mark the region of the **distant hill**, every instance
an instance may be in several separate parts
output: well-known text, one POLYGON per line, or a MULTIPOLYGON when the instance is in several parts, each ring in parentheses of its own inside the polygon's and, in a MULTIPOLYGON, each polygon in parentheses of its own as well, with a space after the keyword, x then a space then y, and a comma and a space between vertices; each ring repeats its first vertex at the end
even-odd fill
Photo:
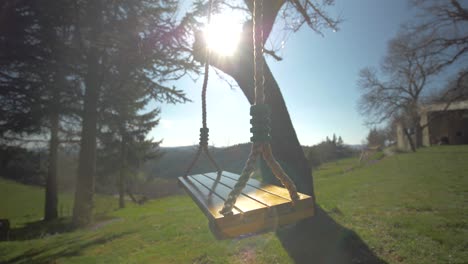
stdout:
MULTIPOLYGON (((147 162, 144 167, 144 170, 147 175, 153 178, 159 177, 166 178, 172 178, 182 176, 185 172, 195 155, 197 150, 198 146, 185 146, 181 147, 162 147, 161 150, 164 154, 160 160, 147 162)), ((222 148, 210 147, 210 152, 222 170, 225 170, 237 173, 241 172, 250 151, 251 143, 245 143, 222 148)), ((192 170, 192 174, 215 171, 215 169, 203 153, 198 161, 192 170)))
MULTIPOLYGON (((195 145, 193 146, 169 147, 161 147, 161 150, 164 154, 161 159, 154 161, 149 161, 144 167, 145 174, 152 178, 175 178, 183 175, 196 153, 199 146, 195 145)), ((245 143, 226 147, 218 148, 214 147, 210 147, 210 152, 223 171, 224 170, 240 174, 250 153, 251 143, 245 143)), ((191 174, 216 171, 215 170, 205 155, 202 155, 193 169, 191 174)), ((364 147, 361 145, 346 145, 355 150, 360 150, 364 147)), ((303 147, 306 154, 308 151, 309 147, 305 146, 303 147)))
POLYGON ((349 147, 355 150, 359 150, 359 151, 365 148, 367 146, 363 144, 345 144, 345 146, 349 147))

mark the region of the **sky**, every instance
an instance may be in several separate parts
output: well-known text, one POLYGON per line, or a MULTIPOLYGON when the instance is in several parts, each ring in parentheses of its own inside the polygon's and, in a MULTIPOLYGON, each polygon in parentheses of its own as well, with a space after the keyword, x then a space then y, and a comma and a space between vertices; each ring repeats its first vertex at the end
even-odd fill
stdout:
MULTIPOLYGON (((387 43, 397 32, 401 24, 409 20, 414 12, 406 0, 336 0, 335 6, 329 8, 330 14, 339 14, 344 20, 340 25, 340 30, 336 32, 330 30, 324 31, 324 36, 320 36, 305 26, 297 32, 290 35, 280 53, 283 59, 279 61, 269 58, 267 62, 282 92, 301 145, 314 145, 335 134, 342 137, 346 144, 361 144, 367 135, 369 128, 365 126, 363 117, 357 112, 357 104, 360 94, 357 84, 359 70, 368 66, 377 67, 386 53, 387 43)), ((211 68, 207 96, 207 120, 210 131, 209 144, 219 147, 249 142, 250 137, 250 125, 249 104, 239 87, 232 88, 226 81, 219 78, 211 68)), ((162 147, 197 145, 201 124, 201 89, 203 79, 200 75, 195 82, 190 78, 184 78, 176 83, 177 88, 182 89, 192 101, 184 104, 173 105, 165 104, 156 105, 161 108, 160 124, 150 132, 150 136, 155 140, 163 139, 162 147)), ((282 41, 282 34, 269 36, 273 41, 282 41)), ((223 77, 232 80, 227 75, 223 77)))

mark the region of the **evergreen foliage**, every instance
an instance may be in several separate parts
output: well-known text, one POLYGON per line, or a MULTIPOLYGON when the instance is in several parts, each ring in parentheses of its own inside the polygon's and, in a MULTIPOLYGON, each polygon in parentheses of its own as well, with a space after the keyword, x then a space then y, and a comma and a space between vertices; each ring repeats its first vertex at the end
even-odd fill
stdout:
POLYGON ((21 147, 15 146, 0 145, 0 169, 1 173, 0 177, 6 178, 29 185, 37 185, 44 186, 45 182, 44 176, 44 172, 41 165, 45 155, 39 151, 33 151, 21 147))
POLYGON ((344 144, 343 139, 338 135, 338 139, 334 133, 331 141, 327 135, 326 140, 325 140, 313 146, 304 148, 307 154, 307 158, 309 163, 311 167, 315 168, 320 166, 321 164, 332 161, 353 156, 357 153, 354 149, 344 144))
POLYGON ((98 166, 99 173, 97 179, 98 187, 103 187, 109 190, 108 186, 113 186, 113 183, 117 183, 120 199, 121 207, 124 207, 124 196, 126 192, 132 194, 131 188, 132 182, 144 180, 141 176, 141 168, 146 161, 157 159, 160 155, 159 150, 160 141, 153 142, 153 139, 146 139, 147 135, 159 122, 158 116, 160 112, 158 108, 145 112, 145 107, 151 98, 141 86, 126 87, 120 86, 121 89, 113 89, 111 94, 104 97, 108 105, 100 113, 101 118, 100 123, 100 142, 98 159, 100 166, 98 166))
MULTIPOLYGON (((152 1, 64 0, 59 4, 50 0, 24 1, 7 0, 1 3, 2 15, 0 19, 0 101, 0 136, 5 139, 28 139, 34 134, 49 135, 49 164, 46 193, 46 220, 56 217, 58 148, 62 139, 81 140, 80 147, 74 217, 75 225, 89 224, 92 214, 98 128, 110 127, 106 115, 114 110, 125 121, 124 113, 128 113, 128 119, 150 101, 176 103, 187 101, 185 94, 167 83, 179 78, 189 71, 196 71, 198 65, 191 56, 188 29, 197 23, 188 15, 178 22, 177 8, 178 0, 152 1), (133 104, 132 100, 142 100, 135 111, 126 108, 125 104, 133 104), (139 96, 130 96, 123 91, 137 88, 139 96), (68 136, 69 128, 74 133, 68 136), (81 128, 81 135, 76 134, 81 128)), ((150 121, 160 110, 154 110, 135 118, 136 125, 152 127, 157 124, 157 120, 150 121)), ((152 143, 144 143, 142 131, 137 141, 140 149, 153 147, 152 143), (152 145, 143 148, 141 144, 152 145)), ((128 127, 130 123, 124 123, 122 127, 128 127)))
POLYGON ((373 147, 377 146, 382 147, 386 146, 387 136, 388 133, 383 129, 372 128, 369 132, 366 139, 367 141, 367 145, 373 147))
POLYGON ((48 173, 46 179, 46 196, 45 219, 50 220, 57 218, 57 170, 59 139, 61 128, 61 119, 69 120, 77 113, 79 93, 73 81, 74 59, 73 26, 71 1, 64 1, 62 6, 56 5, 54 1, 44 0, 36 1, 6 1, 3 5, 7 14, 3 19, 2 23, 7 23, 8 27, 2 27, 0 31, 0 41, 3 47, 0 57, 0 84, 2 88, 0 98, 2 102, 1 111, 0 136, 5 140, 15 136, 15 140, 24 141, 21 136, 41 133, 49 135, 49 144, 48 173))

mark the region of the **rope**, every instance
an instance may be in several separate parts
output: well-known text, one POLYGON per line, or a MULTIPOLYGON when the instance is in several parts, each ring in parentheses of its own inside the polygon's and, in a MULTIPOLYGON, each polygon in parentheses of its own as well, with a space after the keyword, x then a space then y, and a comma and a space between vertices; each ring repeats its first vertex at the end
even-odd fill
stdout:
MULTIPOLYGON (((200 128, 200 139, 198 148, 194 158, 185 172, 184 177, 187 177, 200 157, 200 156, 203 151, 211 163, 217 170, 217 177, 218 181, 221 176, 222 171, 210 153, 208 148, 209 130, 207 126, 206 93, 208 84, 209 74, 210 52, 208 46, 206 46, 205 51, 204 78, 201 97, 202 97, 202 128, 200 128)), ((210 25, 211 20, 212 0, 210 0, 209 5, 207 19, 207 24, 210 25)))
MULTIPOLYGON (((205 50, 205 54, 204 75, 204 79, 202 87, 202 95, 201 93, 202 101, 202 123, 203 129, 207 129, 207 120, 206 99, 206 94, 208 82, 209 74, 209 66, 211 54, 208 45, 206 45, 205 50)), ((207 18, 207 25, 209 26, 211 22, 212 2, 212 0, 210 0, 209 3, 207 18)))
POLYGON ((295 185, 288 176, 276 160, 272 152, 270 143, 270 108, 265 104, 264 69, 263 46, 264 41, 263 30, 263 0, 254 0, 253 32, 254 50, 254 73, 255 95, 255 104, 251 106, 250 113, 252 117, 251 122, 252 126, 251 131, 253 135, 251 139, 253 143, 249 157, 243 170, 235 186, 228 196, 220 213, 224 215, 232 214, 232 209, 238 197, 242 192, 255 168, 257 159, 261 155, 275 176, 289 192, 293 206, 300 199, 295 185))
POLYGON ((264 104, 265 100, 264 87, 263 46, 264 39, 263 32, 263 0, 254 0, 254 8, 253 31, 254 53, 254 68, 255 100, 255 104, 264 104))

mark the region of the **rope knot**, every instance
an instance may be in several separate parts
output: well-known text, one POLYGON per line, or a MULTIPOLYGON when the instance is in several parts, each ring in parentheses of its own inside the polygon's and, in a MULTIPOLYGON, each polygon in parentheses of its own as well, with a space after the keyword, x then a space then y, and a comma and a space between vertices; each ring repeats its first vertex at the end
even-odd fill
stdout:
POLYGON ((203 146, 208 146, 209 133, 209 129, 207 128, 200 128, 200 145, 203 146))
POLYGON ((271 139, 270 130, 271 132, 270 123, 270 107, 266 104, 256 104, 251 106, 250 110, 250 114, 252 118, 250 122, 252 126, 250 130, 252 134, 251 142, 256 143, 262 143, 269 142, 271 139))

